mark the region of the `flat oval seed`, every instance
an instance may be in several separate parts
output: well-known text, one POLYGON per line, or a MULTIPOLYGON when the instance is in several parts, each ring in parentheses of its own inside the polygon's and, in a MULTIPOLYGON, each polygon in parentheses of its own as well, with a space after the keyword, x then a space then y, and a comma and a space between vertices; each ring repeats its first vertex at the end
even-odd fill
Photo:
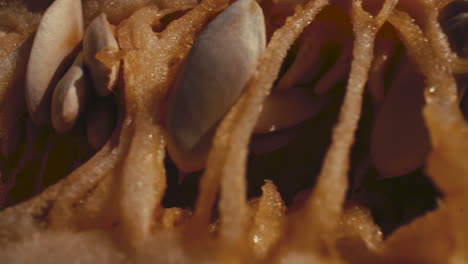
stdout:
POLYGON ((85 63, 91 74, 94 88, 100 96, 104 96, 110 94, 117 81, 119 69, 119 65, 118 63, 109 67, 101 62, 96 57, 97 54, 105 49, 115 50, 119 50, 118 43, 114 36, 112 28, 106 16, 103 12, 91 22, 86 30, 83 41, 83 47, 85 63))
POLYGON ((375 122, 371 136, 370 149, 372 159, 379 173, 380 178, 386 178, 402 176, 415 170, 421 167, 424 163, 430 150, 430 144, 428 132, 425 126, 422 113, 422 109, 424 105, 424 81, 422 77, 410 69, 407 62, 406 65, 399 74, 390 88, 380 111, 375 122))
POLYGON ((74 126, 85 105, 86 98, 89 90, 87 77, 86 77, 84 69, 82 54, 80 53, 75 60, 73 64, 56 86, 53 95, 51 109, 51 116, 54 129, 59 133, 63 133, 69 131, 74 126))
POLYGON ((96 150, 100 149, 107 141, 111 136, 115 126, 117 113, 115 104, 112 97, 107 97, 96 101, 94 105, 88 110, 86 119, 87 127, 87 135, 88 141, 91 147, 96 150))
POLYGON ((254 0, 239 0, 230 6, 209 23, 194 44, 187 57, 179 76, 169 102, 168 116, 166 122, 168 133, 168 150, 173 160, 182 171, 193 171, 203 167, 209 144, 216 125, 237 100, 248 81, 255 72, 259 58, 265 48, 266 42, 265 26, 263 12, 259 5, 254 0))
POLYGON ((84 30, 81 1, 71 0, 56 0, 45 12, 39 25, 33 44, 27 68, 26 76, 25 93, 26 100, 29 112, 32 119, 37 125, 41 125, 50 122, 50 102, 53 88, 65 70, 70 61, 70 56, 82 40, 84 30))
POLYGON ((270 133, 262 134, 253 134, 250 143, 250 152, 256 155, 260 155, 273 152, 278 150, 286 146, 294 140, 299 134, 302 127, 301 125, 298 125, 270 133))
POLYGON ((319 112, 324 105, 329 101, 327 97, 323 96, 320 97, 312 95, 313 91, 310 89, 303 87, 297 87, 282 91, 273 91, 265 100, 260 116, 254 129, 254 133, 267 133, 284 129, 298 124, 312 117, 319 112))

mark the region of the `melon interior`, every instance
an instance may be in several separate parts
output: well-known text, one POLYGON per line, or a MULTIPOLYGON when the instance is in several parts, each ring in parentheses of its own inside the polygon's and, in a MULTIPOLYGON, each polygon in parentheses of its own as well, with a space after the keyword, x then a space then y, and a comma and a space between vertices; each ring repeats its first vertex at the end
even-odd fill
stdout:
POLYGON ((24 75, 35 31, 43 13, 52 1, 15 1, 1 0, 0 8, 0 142, 3 154, 0 160, 0 263, 272 263, 464 263, 468 261, 468 216, 465 207, 468 201, 468 131, 460 105, 457 81, 468 71, 467 62, 452 50, 439 22, 444 7, 452 1, 436 0, 310 0, 258 0, 264 12, 267 30, 267 47, 254 74, 241 96, 218 125, 204 170, 179 177, 180 173, 166 152, 166 133, 163 121, 168 97, 184 59, 198 35, 210 21, 231 3, 226 0, 82 0, 85 25, 103 11, 114 26, 121 51, 113 54, 100 54, 99 60, 110 63, 118 60, 122 62, 120 81, 113 97, 118 115, 112 136, 100 150, 94 150, 87 144, 83 119, 71 132, 59 135, 47 126, 38 127, 29 118, 24 99, 24 75), (409 76, 420 77, 419 85, 405 87, 420 90, 422 101, 420 116, 424 123, 430 148, 417 168, 392 178, 381 175, 370 156, 369 144, 374 122, 399 69, 407 66, 409 76), (316 115, 287 131, 293 138, 278 149, 256 153, 255 149, 267 135, 252 134, 264 101, 286 77, 299 84, 299 79, 286 76, 299 58, 298 51, 308 38, 317 42, 326 39, 318 54, 321 62, 303 83, 313 90, 337 63, 344 65, 342 80, 317 92, 326 103, 316 115), (350 56, 338 59, 347 50, 350 56), (331 28, 330 32, 313 29, 331 28))

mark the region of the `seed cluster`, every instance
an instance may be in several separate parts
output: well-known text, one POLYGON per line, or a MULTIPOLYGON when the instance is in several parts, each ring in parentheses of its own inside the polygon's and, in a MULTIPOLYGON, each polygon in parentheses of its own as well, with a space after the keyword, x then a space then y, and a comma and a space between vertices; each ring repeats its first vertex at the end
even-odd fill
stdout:
MULTIPOLYGON (((51 124, 58 133, 63 133, 72 129, 85 109, 93 95, 106 96, 110 94, 116 85, 118 78, 119 64, 107 66, 95 57, 101 52, 115 52, 119 50, 118 44, 113 34, 113 30, 107 19, 105 14, 98 15, 84 31, 81 1, 57 0, 49 7, 44 14, 33 42, 31 53, 27 68, 25 91, 26 100, 30 116, 37 125, 51 124), (62 23, 59 18, 66 17, 69 23, 62 23), (73 61, 71 67, 69 61, 73 61)), ((115 120, 115 110, 102 108, 113 107, 107 103, 101 103, 110 99, 96 98, 93 103, 103 106, 93 107, 94 111, 88 111, 87 131, 89 142, 93 148, 98 149, 102 146, 112 133, 113 124, 107 120, 115 120), (97 118, 101 119, 98 121, 91 121, 97 118)))
MULTIPOLYGON (((107 19, 105 14, 100 14, 91 21, 83 31, 83 20, 80 1, 59 0, 53 3, 45 12, 35 38, 28 66, 26 90, 26 98, 30 115, 37 125, 51 124, 57 133, 65 133, 73 128, 83 113, 87 112, 87 134, 90 145, 95 149, 99 149, 111 135, 115 118, 115 109, 104 109, 109 106, 109 99, 98 98, 91 100, 94 94, 103 97, 110 95, 118 82, 120 66, 119 62, 108 65, 98 59, 100 53, 118 53, 119 46, 114 36, 113 27, 107 19), (57 20, 56 16, 64 16, 71 11, 76 18, 64 29, 57 20), (51 66, 45 71, 41 65, 47 53, 51 66), (91 104, 99 105, 86 112, 85 107, 91 104), (52 39, 58 44, 52 46, 47 45, 52 39), (73 58, 74 62, 67 68, 73 58)), ((211 21, 198 37, 185 61, 169 101, 167 124, 169 140, 168 149, 171 157, 182 171, 194 171, 204 168, 207 154, 217 124, 239 97, 255 70, 266 44, 266 28, 262 9, 255 1, 242 0, 236 2, 211 21)), ((291 76, 287 76, 280 81, 279 88, 267 99, 258 125, 254 132, 264 134, 293 126, 311 117, 323 104, 324 99, 311 101, 306 87, 281 88, 282 84, 291 76)), ((274 139, 269 139, 269 145, 275 145, 274 139)), ((304 72, 306 67, 295 66, 304 72)), ((304 61, 300 55, 296 61, 304 61)), ((307 43, 300 48, 308 47, 307 43)))

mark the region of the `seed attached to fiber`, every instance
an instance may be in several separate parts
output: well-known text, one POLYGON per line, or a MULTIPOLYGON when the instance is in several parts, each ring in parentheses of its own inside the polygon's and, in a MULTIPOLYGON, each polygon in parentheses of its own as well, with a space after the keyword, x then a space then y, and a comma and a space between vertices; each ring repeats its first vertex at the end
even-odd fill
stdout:
POLYGON ((298 124, 312 117, 320 111, 322 107, 328 102, 327 98, 322 96, 320 97, 312 95, 313 91, 304 87, 296 87, 283 91, 274 91, 266 98, 258 121, 254 130, 254 133, 267 133, 284 129, 298 124))
POLYGON ((83 47, 85 63, 91 74, 94 87, 99 95, 104 96, 110 94, 116 84, 118 76, 119 66, 118 62, 110 67, 97 59, 96 55, 100 52, 106 49, 111 50, 119 50, 118 43, 114 36, 112 27, 108 21, 106 16, 103 12, 91 22, 86 30, 83 41, 83 47))
POLYGON ((42 18, 35 36, 27 68, 25 90, 25 95, 28 108, 31 117, 36 124, 41 125, 50 122, 50 105, 53 88, 66 69, 67 64, 71 62, 73 53, 81 41, 83 36, 83 21, 81 1, 71 0, 56 0, 46 11, 42 18))
POLYGON ((430 150, 430 144, 428 132, 425 126, 422 113, 422 109, 424 105, 424 81, 422 77, 410 69, 408 61, 389 89, 374 125, 371 137, 370 148, 372 159, 379 173, 381 178, 386 178, 402 176, 415 170, 421 167, 424 163, 430 150))
POLYGON ((53 94, 51 112, 52 123, 55 130, 60 133, 64 133, 72 128, 76 122, 84 107, 89 88, 88 85, 88 81, 85 72, 83 63, 82 54, 80 53, 75 60, 73 64, 56 86, 53 94))
POLYGON ((266 42, 265 26, 263 12, 259 5, 254 0, 239 0, 233 4, 216 17, 204 30, 199 36, 188 55, 179 76, 170 99, 166 123, 168 132, 168 147, 171 157, 182 171, 191 171, 203 168, 211 137, 217 124, 237 100, 246 84, 256 70, 258 60, 265 48, 266 42))
POLYGON ((270 133, 260 134, 253 134, 250 143, 250 152, 256 155, 260 155, 274 152, 281 149, 285 147, 293 141, 300 133, 302 127, 300 124, 295 126, 289 127, 285 129, 275 131, 270 133))

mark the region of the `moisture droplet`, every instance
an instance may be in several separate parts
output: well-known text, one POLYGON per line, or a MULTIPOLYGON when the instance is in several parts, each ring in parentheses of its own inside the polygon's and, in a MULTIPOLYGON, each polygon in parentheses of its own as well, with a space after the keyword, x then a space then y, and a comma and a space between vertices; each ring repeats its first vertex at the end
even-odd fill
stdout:
POLYGON ((261 242, 262 239, 257 235, 254 235, 253 240, 254 243, 256 244, 260 242, 261 242))

